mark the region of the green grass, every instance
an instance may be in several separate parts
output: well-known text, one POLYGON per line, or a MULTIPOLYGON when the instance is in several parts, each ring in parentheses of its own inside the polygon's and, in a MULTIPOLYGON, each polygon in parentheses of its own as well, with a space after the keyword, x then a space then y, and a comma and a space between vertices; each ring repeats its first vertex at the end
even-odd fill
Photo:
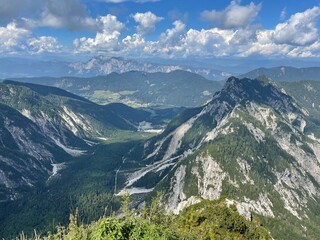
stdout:
POLYGON ((106 144, 115 143, 123 143, 133 141, 141 140, 145 140, 152 137, 157 135, 156 133, 142 132, 121 131, 120 131, 116 131, 112 136, 112 137, 105 140, 102 140, 102 142, 106 144))
POLYGON ((141 107, 141 104, 138 103, 133 95, 139 91, 133 91, 125 90, 117 92, 113 92, 108 90, 96 90, 91 94, 87 95, 88 98, 92 101, 96 103, 104 105, 115 102, 122 102, 132 107, 141 107))
MULTIPOLYGON (((160 203, 161 199, 160 195, 153 199, 149 206, 143 206, 140 211, 129 209, 130 200, 127 194, 122 203, 121 209, 123 216, 119 217, 113 216, 101 218, 97 221, 87 224, 80 223, 80 218, 78 210, 71 214, 69 219, 69 223, 67 227, 58 227, 56 233, 52 232, 47 234, 43 234, 41 239, 48 240, 67 240, 71 239, 92 240, 106 239, 115 240, 135 240, 139 239, 152 240, 188 240, 223 239, 262 239, 267 240, 272 238, 266 229, 262 227, 259 219, 255 218, 251 221, 247 221, 239 214, 234 206, 227 207, 224 200, 212 201, 203 201, 186 209, 178 215, 166 214, 160 203)), ((40 239, 40 234, 36 235, 28 239, 40 239)), ((20 235, 20 240, 27 239, 24 235, 20 235)))

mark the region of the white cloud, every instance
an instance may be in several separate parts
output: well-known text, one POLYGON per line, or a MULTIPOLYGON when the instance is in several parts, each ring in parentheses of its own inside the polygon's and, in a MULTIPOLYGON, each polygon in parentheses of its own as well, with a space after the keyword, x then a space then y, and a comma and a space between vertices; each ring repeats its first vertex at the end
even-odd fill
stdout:
POLYGON ((140 25, 137 26, 137 30, 140 34, 144 35, 151 34, 155 31, 155 28, 156 24, 162 20, 164 19, 161 17, 156 16, 156 15, 149 11, 148 12, 142 13, 137 13, 132 16, 135 21, 140 25))
MULTIPOLYGON (((78 38, 73 41, 73 52, 78 53, 91 53, 95 54, 106 53, 110 55, 133 56, 143 56, 182 57, 193 56, 202 57, 241 56, 245 57, 254 55, 290 57, 320 57, 320 42, 318 33, 320 13, 320 6, 313 7, 303 12, 294 14, 286 17, 286 7, 282 11, 282 22, 270 29, 263 29, 261 25, 253 25, 252 23, 261 9, 261 4, 250 3, 244 6, 240 6, 240 1, 232 1, 228 7, 221 11, 204 11, 201 16, 206 20, 215 25, 209 29, 200 29, 188 28, 184 20, 184 15, 178 12, 169 14, 174 20, 173 26, 162 32, 157 39, 151 41, 145 36, 154 32, 158 23, 164 19, 151 12, 139 13, 130 16, 129 21, 137 23, 136 32, 129 35, 124 35, 125 25, 117 19, 116 15, 108 15, 94 18, 90 16, 85 5, 78 0, 57 1, 53 0, 12 0, 12 4, 17 5, 17 9, 12 7, 7 0, 0 0, 0 16, 0 20, 7 25, 0 27, 0 54, 17 54, 21 53, 38 54, 61 52, 66 50, 54 36, 36 36, 33 32, 33 27, 44 27, 65 28, 72 31, 81 30, 90 30, 94 32, 94 36, 78 38), (15 17, 16 21, 6 22, 9 17, 15 17), (31 10, 36 12, 32 18, 31 10), (5 8, 6 15, 1 15, 5 8), (38 6, 29 4, 37 2, 38 6)), ((142 2, 147 0, 132 0, 132 2, 142 2)), ((115 2, 122 2, 125 0, 108 0, 115 2)))
POLYGON ((49 36, 42 36, 38 38, 32 38, 27 40, 28 47, 31 54, 54 53, 60 52, 63 47, 61 46, 56 38, 49 36))
POLYGON ((223 30, 216 28, 208 30, 200 30, 190 29, 186 32, 186 25, 180 21, 176 21, 173 23, 174 27, 161 34, 158 41, 145 41, 141 35, 127 36, 123 42, 126 53, 130 52, 131 53, 137 49, 139 49, 139 55, 173 57, 196 56, 225 56, 231 52, 228 42, 232 40, 234 34, 234 30, 223 30))
POLYGON ((227 46, 226 42, 229 40, 232 35, 232 30, 222 30, 215 28, 212 29, 206 30, 203 29, 199 31, 194 29, 190 29, 183 40, 185 47, 186 45, 185 52, 188 55, 200 55, 204 56, 208 55, 219 56, 223 56, 227 54, 227 46))
POLYGON ((261 3, 257 5, 252 2, 248 5, 244 6, 239 5, 239 1, 231 1, 230 5, 222 11, 218 11, 214 10, 210 11, 207 10, 202 12, 201 15, 202 19, 216 25, 218 27, 226 29, 237 28, 243 28, 249 25, 255 18, 258 14, 261 9, 261 3))
POLYGON ((161 54, 165 54, 166 56, 173 57, 182 53, 183 53, 184 49, 184 44, 182 41, 186 33, 186 26, 182 21, 178 20, 177 20, 173 22, 173 28, 167 30, 159 36, 159 41, 149 44, 148 48, 144 48, 149 52, 161 54))
POLYGON ((270 56, 285 56, 289 52, 291 47, 288 45, 280 45, 273 42, 272 41, 270 37, 272 32, 271 30, 258 30, 256 34, 257 38, 255 42, 254 40, 251 44, 248 44, 247 49, 239 53, 239 56, 246 57, 257 54, 259 55, 270 56))
MULTIPOLYGON (((320 43, 317 28, 317 22, 320 14, 319 7, 314 7, 303 12, 292 15, 288 20, 275 26, 275 29, 263 29, 262 26, 242 24, 240 28, 222 28, 216 27, 209 29, 197 29, 189 28, 180 20, 173 21, 173 27, 168 29, 159 35, 158 39, 151 41, 146 40, 145 36, 145 32, 140 29, 137 33, 120 39, 120 35, 122 28, 121 22, 116 29, 108 29, 108 34, 98 33, 95 39, 86 38, 78 39, 74 46, 79 49, 91 52, 100 50, 107 53, 125 56, 142 56, 146 57, 150 56, 165 57, 186 57, 190 56, 203 57, 214 57, 235 56, 246 57, 254 55, 266 56, 293 57, 320 57, 320 43)), ((115 21, 111 26, 118 26, 115 21)))
MULTIPOLYGON (((160 34, 158 40, 147 41, 142 33, 138 32, 130 36, 127 36, 121 40, 118 34, 112 38, 114 40, 113 44, 104 44, 103 46, 95 45, 99 49, 109 53, 113 53, 124 56, 132 56, 185 57, 191 56, 202 57, 213 57, 236 56, 246 57, 254 55, 289 57, 311 57, 320 56, 320 43, 316 27, 316 20, 319 13, 316 11, 319 7, 315 7, 304 12, 294 14, 285 22, 279 24, 273 29, 262 29, 261 26, 251 25, 240 28, 223 29, 216 27, 209 29, 187 29, 187 26, 180 20, 173 21, 173 27, 160 34), (288 32, 286 41, 280 41, 274 37, 279 33, 280 26, 283 31, 290 31, 295 33, 291 35, 288 32), (300 29, 301 35, 299 35, 294 28, 298 27, 295 23, 302 22, 305 29, 300 29), (316 33, 315 37, 310 38, 314 33, 316 33), (110 48, 105 48, 105 46, 110 46, 110 48)), ((92 44, 98 41, 91 39, 91 44, 88 48, 92 49, 92 44)), ((109 36, 114 36, 110 33, 109 36)))
POLYGON ((102 32, 107 33, 111 33, 116 31, 120 32, 123 30, 124 26, 124 25, 122 22, 118 21, 117 17, 113 15, 109 14, 108 15, 99 17, 97 21, 99 22, 100 28, 102 32))
POLYGON ((37 37, 33 35, 31 31, 21 28, 17 27, 16 23, 12 22, 5 27, 0 27, 0 53, 9 54, 9 55, 16 54, 22 54, 26 53, 29 54, 36 54, 52 52, 59 52, 62 48, 57 39, 53 37, 43 36, 37 37))
POLYGON ((117 20, 117 17, 109 14, 99 18, 97 20, 101 26, 99 31, 96 34, 95 38, 86 38, 84 37, 79 39, 75 39, 73 43, 75 48, 75 52, 95 52, 108 51, 112 52, 115 51, 119 51, 119 37, 124 27, 124 24, 117 20))
POLYGON ((167 29, 166 32, 161 34, 160 37, 160 43, 174 45, 174 44, 178 44, 181 40, 185 32, 186 26, 182 21, 178 20, 177 20, 173 22, 174 28, 170 29, 167 29))
POLYGON ((214 28, 210 29, 206 29, 198 30, 192 29, 188 30, 187 34, 182 38, 181 42, 184 47, 184 56, 213 56, 217 57, 230 56, 239 56, 241 52, 246 51, 255 40, 256 38, 256 29, 252 28, 240 29, 236 30, 232 29, 225 29, 214 28))
POLYGON ((136 49, 136 48, 144 46, 146 42, 142 36, 138 34, 134 34, 131 36, 127 36, 122 40, 122 44, 123 43, 125 47, 126 45, 127 50, 132 49, 136 49))
POLYGON ((280 44, 299 45, 303 46, 304 45, 308 45, 313 43, 318 40, 319 34, 318 36, 317 21, 320 16, 320 7, 316 6, 303 12, 292 15, 289 20, 284 23, 278 24, 272 34, 273 39, 275 43, 280 44))
POLYGON ((257 40, 253 42, 248 50, 241 53, 242 56, 248 56, 254 54, 273 56, 305 57, 313 57, 320 56, 320 51, 319 36, 317 26, 317 22, 320 16, 320 7, 316 6, 303 12, 297 13, 291 16, 286 22, 278 24, 273 30, 257 30, 257 40))
POLYGON ((148 55, 152 55, 153 47, 154 42, 148 41, 145 40, 142 35, 138 34, 134 34, 131 36, 127 36, 123 39, 121 43, 122 47, 121 55, 126 55, 138 57, 148 55))
POLYGON ((232 29, 221 29, 217 28, 197 30, 195 29, 186 30, 186 25, 180 21, 176 21, 173 23, 174 27, 161 34, 158 41, 148 42, 144 44, 149 47, 144 49, 146 54, 165 56, 169 57, 206 56, 214 56, 219 57, 223 56, 238 55, 243 51, 247 50, 252 42, 256 40, 256 29, 252 28, 240 29, 236 30, 232 29))
POLYGON ((24 40, 23 39, 27 38, 31 36, 31 32, 25 29, 18 28, 15 23, 10 23, 5 27, 0 27, 0 52, 5 53, 15 53, 21 50, 23 50, 27 47, 25 45, 20 43, 24 40))
POLYGON ((278 24, 274 29, 263 29, 260 27, 250 25, 244 28, 234 29, 222 29, 217 27, 209 29, 200 29, 202 30, 192 29, 186 30, 186 26, 180 21, 176 21, 173 28, 168 30, 160 35, 159 41, 149 42, 144 44, 148 46, 146 54, 152 54, 166 56, 175 56, 179 57, 188 56, 209 56, 213 57, 232 56, 240 56, 245 57, 253 55, 291 57, 313 57, 320 56, 320 42, 316 24, 320 14, 320 7, 314 7, 303 12, 292 15, 286 22, 278 24))

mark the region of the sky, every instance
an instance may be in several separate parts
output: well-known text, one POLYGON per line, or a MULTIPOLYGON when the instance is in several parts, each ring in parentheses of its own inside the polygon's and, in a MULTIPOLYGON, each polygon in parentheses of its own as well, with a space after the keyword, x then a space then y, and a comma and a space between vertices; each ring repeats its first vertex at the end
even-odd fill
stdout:
POLYGON ((319 36, 320 0, 271 0, 257 1, 235 0, 231 1, 219 0, 0 0, 0 57, 36 57, 45 59, 51 57, 64 58, 79 58, 100 55, 134 58, 187 59, 237 58, 250 59, 271 59, 320 60, 320 40, 319 36))

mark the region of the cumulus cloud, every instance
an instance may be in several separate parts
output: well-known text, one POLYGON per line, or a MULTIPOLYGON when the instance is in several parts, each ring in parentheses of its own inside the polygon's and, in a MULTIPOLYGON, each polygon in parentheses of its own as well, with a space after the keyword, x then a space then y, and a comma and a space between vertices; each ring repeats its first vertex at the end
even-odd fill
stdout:
MULTIPOLYGON (((104 53, 111 55, 131 56, 184 57, 192 56, 203 57, 240 56, 245 57, 254 55, 294 57, 320 57, 320 43, 318 29, 320 14, 320 5, 289 16, 285 16, 286 8, 282 12, 282 22, 269 29, 263 29, 262 25, 253 25, 252 23, 261 9, 261 4, 250 3, 246 5, 240 5, 240 1, 232 1, 228 7, 221 11, 204 11, 201 15, 203 19, 213 24, 210 29, 202 29, 188 28, 184 15, 177 12, 172 12, 168 14, 174 24, 152 40, 147 40, 147 35, 155 32, 157 24, 164 19, 150 12, 132 14, 128 20, 136 23, 136 32, 129 35, 124 35, 125 25, 117 19, 115 15, 109 14, 105 16, 91 17, 85 5, 78 0, 57 1, 53 0, 11 0, 13 5, 21 5, 16 8, 12 7, 7 0, 0 0, 0 22, 4 25, 0 29, 0 54, 17 54, 21 53, 34 54, 51 53, 65 51, 64 47, 59 44, 58 39, 52 36, 35 36, 33 28, 44 27, 64 28, 71 31, 84 30, 94 31, 95 35, 78 38, 73 41, 73 51, 80 54, 87 53, 99 54, 104 53), (6 18, 15 18, 16 20, 7 21, 6 18), (30 14, 31 10, 36 11, 35 15, 30 14), (31 2, 39 4, 36 6, 31 4, 31 2), (7 15, 1 15, 4 10, 7 15)), ((108 0, 115 2, 121 2, 125 0, 108 0)), ((131 1, 142 2, 143 0, 131 1)))
POLYGON ((279 44, 300 45, 308 45, 314 43, 318 38, 317 20, 319 19, 320 15, 320 7, 316 6, 303 12, 292 15, 289 20, 283 23, 278 24, 272 34, 273 39, 275 43, 279 44))
POLYGON ((166 32, 161 34, 160 37, 160 42, 166 44, 174 45, 179 43, 183 37, 186 27, 186 26, 182 21, 178 20, 177 20, 173 22, 174 27, 170 29, 167 29, 166 32))
POLYGON ((289 52, 288 55, 288 56, 293 57, 319 57, 320 55, 320 42, 319 40, 308 46, 300 46, 296 47, 289 52))
POLYGON ((100 30, 96 34, 95 38, 88 38, 84 37, 79 39, 75 39, 73 43, 75 48, 75 52, 93 52, 108 51, 112 52, 115 51, 119 51, 119 37, 124 27, 124 24, 117 20, 116 16, 110 14, 101 17, 96 21, 100 22, 100 30))
POLYGON ((283 45, 285 44, 280 45, 275 43, 271 40, 272 30, 258 30, 256 34, 256 41, 254 41, 247 45, 247 49, 239 53, 239 55, 243 57, 247 57, 251 55, 256 55, 256 54, 260 55, 269 56, 281 56, 281 55, 285 56, 289 52, 291 47, 288 45, 283 45))
MULTIPOLYGON (((98 33, 94 39, 88 38, 77 39, 74 43, 77 50, 92 52, 99 50, 104 52, 125 56, 189 57, 187 56, 206 57, 213 57, 236 56, 245 57, 255 55, 289 57, 311 57, 320 56, 320 46, 319 35, 317 31, 317 23, 320 13, 319 7, 314 7, 303 12, 294 14, 286 21, 278 24, 272 29, 263 29, 261 25, 241 24, 240 28, 229 28, 215 27, 208 29, 199 29, 187 28, 186 24, 180 20, 173 21, 173 26, 159 35, 158 39, 150 41, 145 39, 146 31, 137 28, 137 33, 119 39, 122 32, 123 24, 118 22, 114 16, 112 18, 116 21, 111 24, 105 24, 105 26, 119 26, 98 33)), ((139 17, 141 24, 137 25, 146 27, 150 21, 146 21, 144 17, 139 17), (147 24, 143 25, 144 20, 147 24)), ((152 28, 155 27, 156 21, 153 21, 152 28)), ((153 19, 158 18, 154 14, 153 19)))
POLYGON ((32 55, 35 54, 45 53, 52 52, 59 52, 62 48, 57 39, 53 37, 49 37, 45 36, 37 37, 32 34, 32 32, 26 29, 20 28, 16 25, 17 24, 13 22, 4 27, 0 27, 0 53, 9 54, 9 55, 23 53, 27 53, 32 55))
MULTIPOLYGON (((213 57, 236 56, 245 57, 255 55, 289 57, 309 57, 320 56, 320 46, 319 37, 316 24, 319 17, 319 7, 314 7, 303 12, 294 14, 286 21, 275 26, 275 29, 264 29, 260 26, 256 25, 249 25, 245 27, 225 29, 217 27, 206 29, 200 29, 187 28, 186 24, 179 20, 173 21, 173 27, 168 29, 159 35, 158 39, 151 41, 147 41, 141 32, 119 39, 121 28, 117 30, 111 29, 108 32, 108 36, 112 38, 111 45, 108 40, 101 45, 98 44, 98 35, 93 39, 78 40, 75 46, 80 46, 84 49, 94 49, 92 46, 109 53, 111 52, 121 55, 137 56, 186 57, 190 56, 205 57, 213 57)), ((112 25, 117 26, 114 22, 112 25)))
POLYGON ((173 22, 173 28, 165 30, 167 31, 163 33, 159 36, 159 41, 156 45, 155 43, 155 48, 157 49, 161 48, 162 53, 164 53, 171 57, 172 57, 176 54, 183 52, 184 48, 184 44, 181 40, 185 37, 186 31, 186 26, 181 20, 177 20, 173 22))
POLYGON ((136 33, 131 36, 127 36, 122 40, 121 45, 122 50, 120 51, 121 55, 126 55, 139 57, 148 56, 155 54, 154 47, 153 47, 156 42, 150 41, 146 41, 142 35, 136 33))
MULTIPOLYGON (((256 38, 256 29, 252 28, 240 29, 236 30, 232 29, 221 29, 217 28, 196 30, 198 29, 187 29, 186 25, 181 20, 173 21, 173 28, 167 30, 160 35, 157 41, 145 41, 140 40, 139 43, 143 42, 144 48, 139 44, 140 51, 142 51, 147 55, 170 57, 207 56, 213 56, 218 57, 225 56, 238 55, 243 51, 247 51, 250 45, 256 38)), ((127 44, 132 46, 132 41, 127 44)), ((131 39, 131 36, 126 38, 131 39)))
POLYGON ((23 40, 23 39, 27 38, 31 36, 31 32, 25 29, 18 28, 15 23, 10 23, 5 27, 0 27, 0 51, 3 53, 14 53, 24 49, 27 47, 23 45, 25 44, 20 44, 23 40))
POLYGON ((164 19, 161 17, 156 16, 156 15, 149 11, 148 12, 142 13, 137 13, 133 15, 132 16, 135 21, 140 25, 137 26, 137 30, 140 34, 145 35, 152 34, 155 30, 155 28, 156 24, 162 20, 164 19))
POLYGON ((274 29, 269 30, 261 29, 257 31, 257 39, 251 44, 247 50, 241 53, 242 56, 248 56, 255 54, 274 56, 304 57, 311 57, 320 56, 320 51, 319 36, 317 26, 317 22, 320 16, 320 7, 317 6, 302 12, 294 14, 286 21, 277 25, 274 29))
POLYGON ((251 44, 250 48, 242 53, 243 56, 248 56, 255 54, 273 56, 305 57, 313 57, 320 56, 320 43, 316 25, 320 14, 319 11, 320 11, 319 7, 314 7, 303 12, 292 15, 286 22, 278 24, 275 29, 267 30, 261 30, 257 31, 257 40, 251 44))
POLYGON ((227 44, 226 43, 231 36, 232 32, 231 30, 222 30, 215 28, 207 30, 200 30, 190 29, 182 40, 184 44, 185 48, 185 54, 189 55, 199 55, 206 56, 210 55, 217 56, 223 56, 228 54, 227 44))
POLYGON ((261 9, 261 3, 257 5, 252 2, 248 5, 244 6, 239 5, 239 1, 231 1, 230 5, 222 11, 218 11, 214 10, 210 11, 206 10, 201 13, 201 18, 206 21, 217 26, 217 27, 225 29, 238 28, 243 28, 249 25, 255 18, 258 14, 261 9))
POLYGON ((165 31, 165 32, 160 35, 159 40, 155 41, 146 41, 140 35, 133 37, 129 36, 124 39, 127 41, 123 41, 124 46, 128 52, 134 46, 140 50, 139 55, 144 54, 150 56, 176 57, 193 56, 224 56, 231 52, 228 43, 232 38, 234 32, 231 30, 222 30, 217 28, 206 30, 198 30, 192 29, 186 30, 186 25, 178 20, 173 23, 174 27, 165 31))
MULTIPOLYGON (((202 43, 206 43, 211 42, 215 45, 222 47, 224 50, 224 54, 231 56, 241 56, 246 57, 252 55, 274 56, 305 57, 319 56, 320 50, 319 37, 317 25, 320 15, 320 7, 318 6, 306 10, 306 11, 294 14, 286 21, 275 26, 275 29, 263 29, 250 25, 238 29, 234 28, 229 29, 229 33, 218 28, 215 28, 215 33, 222 37, 220 43, 218 42, 214 43, 212 36, 213 32, 212 30, 204 30, 198 35, 202 43)), ((196 40, 191 43, 197 46, 199 52, 199 44, 196 40)), ((215 55, 220 54, 218 48, 215 55)), ((212 52, 215 49, 211 48, 212 52)))
POLYGON ((29 49, 29 52, 32 54, 53 53, 60 52, 60 50, 63 48, 59 43, 57 39, 51 36, 42 36, 38 38, 31 38, 26 41, 29 49))
POLYGON ((186 33, 186 25, 182 21, 178 20, 173 22, 173 28, 167 30, 160 35, 158 40, 154 41, 146 41, 143 35, 136 33, 131 36, 127 36, 121 41, 122 47, 122 54, 127 54, 137 56, 161 56, 172 57, 184 54, 184 48, 182 40, 186 33))

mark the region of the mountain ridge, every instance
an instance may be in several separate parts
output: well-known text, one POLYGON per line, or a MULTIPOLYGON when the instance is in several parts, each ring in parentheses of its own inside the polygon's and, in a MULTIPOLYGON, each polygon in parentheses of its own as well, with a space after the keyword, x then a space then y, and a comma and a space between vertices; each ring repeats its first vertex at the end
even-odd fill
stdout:
POLYGON ((105 76, 100 76, 88 78, 67 77, 57 78, 48 78, 44 77, 34 78, 22 78, 18 79, 12 78, 11 80, 22 82, 26 82, 51 86, 62 88, 74 94, 79 95, 100 104, 105 104, 113 102, 119 102, 137 107, 163 106, 164 107, 181 107, 198 106, 203 104, 210 99, 214 92, 221 89, 221 82, 210 81, 199 75, 181 70, 177 70, 169 73, 150 73, 135 71, 121 73, 111 73, 105 76))
POLYGON ((260 76, 265 76, 270 78, 277 82, 287 81, 290 82, 298 81, 303 80, 310 80, 319 81, 320 79, 319 74, 320 76, 320 67, 316 67, 298 68, 287 66, 278 66, 280 67, 266 68, 261 68, 255 69, 249 72, 240 75, 239 78, 243 78, 246 77, 254 79, 254 78, 258 78, 260 76))
POLYGON ((271 231, 277 237, 288 239, 298 235, 304 238, 305 227, 314 237, 319 233, 315 228, 317 220, 315 215, 309 209, 320 205, 320 197, 318 193, 320 186, 319 142, 318 133, 319 127, 313 130, 307 127, 313 123, 304 110, 276 84, 269 80, 258 80, 229 78, 223 89, 214 95, 213 100, 200 109, 196 109, 186 117, 180 116, 178 120, 174 120, 162 134, 148 141, 143 145, 131 151, 127 158, 129 163, 135 162, 139 168, 134 171, 124 165, 120 176, 126 176, 122 183, 123 189, 119 192, 130 191, 134 196, 139 188, 140 193, 146 194, 150 191, 163 191, 166 201, 167 210, 178 212, 188 205, 198 202, 200 198, 212 200, 217 199, 223 195, 237 201, 237 209, 246 215, 251 212, 263 216, 271 231), (285 215, 288 221, 279 224, 290 224, 295 232, 286 233, 272 223, 279 220, 285 215), (139 159, 139 154, 143 154, 140 161, 134 159, 139 159))
POLYGON ((62 89, 34 84, 9 81, 4 81, 0 86, 0 176, 2 184, 0 184, 0 202, 13 201, 20 197, 31 188, 57 174, 60 168, 77 158, 91 153, 96 146, 105 141, 114 141, 129 135, 146 136, 150 135, 149 130, 160 129, 165 125, 167 120, 172 118, 181 109, 134 109, 120 103, 101 106, 86 99, 70 93, 62 89), (18 179, 26 179, 21 181, 18 179))
POLYGON ((153 63, 151 62, 132 59, 128 59, 121 57, 108 57, 101 55, 89 59, 87 62, 79 62, 73 63, 69 65, 74 73, 78 75, 82 75, 87 73, 87 76, 92 76, 96 75, 109 74, 113 72, 120 73, 131 71, 139 71, 151 73, 159 72, 168 73, 177 70, 182 70, 198 74, 211 80, 220 80, 229 75, 228 73, 212 69, 191 67, 180 65, 169 65, 153 63))

